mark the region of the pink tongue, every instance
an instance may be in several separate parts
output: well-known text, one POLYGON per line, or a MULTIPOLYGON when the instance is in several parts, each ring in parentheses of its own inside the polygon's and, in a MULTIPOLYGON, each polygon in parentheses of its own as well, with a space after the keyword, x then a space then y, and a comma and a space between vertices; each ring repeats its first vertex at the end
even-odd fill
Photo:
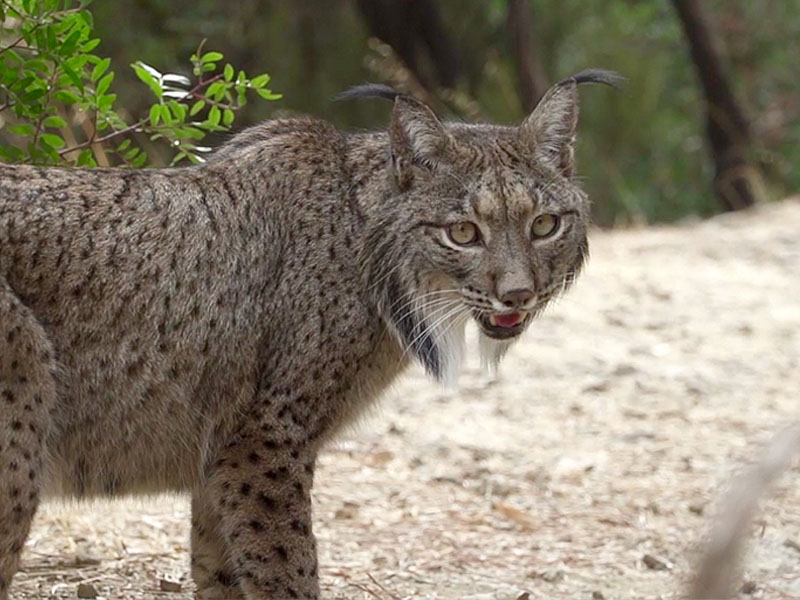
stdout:
POLYGON ((495 321, 497 326, 505 328, 510 328, 515 326, 522 321, 522 315, 518 311, 513 313, 500 315, 495 315, 495 321))

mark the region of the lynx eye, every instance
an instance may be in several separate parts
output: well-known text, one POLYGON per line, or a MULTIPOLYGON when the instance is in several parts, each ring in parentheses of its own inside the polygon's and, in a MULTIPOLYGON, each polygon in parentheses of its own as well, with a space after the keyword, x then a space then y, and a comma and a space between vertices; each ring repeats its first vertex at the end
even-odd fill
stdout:
POLYGON ((558 227, 559 219, 557 215, 547 214, 540 215, 534 220, 532 228, 533 237, 539 239, 548 237, 554 234, 558 227))
POLYGON ((475 244, 479 238, 479 234, 477 226, 470 222, 460 222, 447 227, 447 233, 450 240, 456 244, 464 246, 475 244))

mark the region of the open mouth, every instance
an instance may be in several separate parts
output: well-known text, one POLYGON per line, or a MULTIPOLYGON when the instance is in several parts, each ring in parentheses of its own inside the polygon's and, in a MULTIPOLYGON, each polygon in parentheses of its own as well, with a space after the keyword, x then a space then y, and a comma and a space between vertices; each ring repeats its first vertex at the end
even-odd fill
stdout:
POLYGON ((474 314, 474 317, 485 334, 490 337, 496 339, 508 339, 516 336, 521 333, 529 316, 528 312, 519 312, 505 313, 474 314))

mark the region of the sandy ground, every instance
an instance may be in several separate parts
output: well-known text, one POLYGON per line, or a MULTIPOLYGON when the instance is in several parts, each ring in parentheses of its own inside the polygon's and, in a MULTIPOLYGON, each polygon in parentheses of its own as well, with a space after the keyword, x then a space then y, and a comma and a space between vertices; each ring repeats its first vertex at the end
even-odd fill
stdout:
MULTIPOLYGON (((416 370, 387 395, 377 412, 324 453, 317 476, 315 526, 320 545, 322 582, 327 599, 379 599, 422 598, 483 600, 550 599, 648 599, 680 597, 721 496, 732 475, 749 463, 774 433, 800 414, 800 201, 789 201, 755 211, 682 226, 593 234, 593 258, 578 286, 550 311, 515 346, 495 378, 481 371, 474 360, 465 370, 457 390, 440 389, 416 370)), ((192 598, 188 574, 188 504, 183 498, 159 498, 112 504, 46 505, 38 516, 15 587, 17 598, 76 598, 79 582, 90 583, 103 598, 192 598), (159 591, 162 577, 179 582, 180 591, 159 591)), ((800 470, 796 465, 772 489, 749 534, 744 598, 800 598, 800 470)))

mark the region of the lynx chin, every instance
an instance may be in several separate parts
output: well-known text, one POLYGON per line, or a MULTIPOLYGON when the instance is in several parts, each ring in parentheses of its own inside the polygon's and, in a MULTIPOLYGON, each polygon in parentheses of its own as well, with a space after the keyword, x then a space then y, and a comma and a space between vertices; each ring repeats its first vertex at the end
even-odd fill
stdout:
POLYGON ((383 86, 360 86, 342 95, 347 98, 378 96, 393 100, 392 120, 386 132, 346 134, 319 120, 292 119, 267 122, 236 135, 204 165, 147 171, 0 166, 0 600, 6 600, 40 498, 47 494, 82 498, 166 491, 188 492, 192 500, 191 569, 198 599, 318 598, 320 594, 310 498, 316 456, 323 443, 354 417, 415 359, 436 379, 453 378, 459 367, 465 322, 472 318, 479 325, 484 360, 494 364, 550 300, 573 282, 587 256, 588 199, 575 182, 573 152, 578 112, 577 85, 584 82, 615 83, 618 75, 589 69, 553 86, 519 127, 442 123, 425 104, 383 86))

